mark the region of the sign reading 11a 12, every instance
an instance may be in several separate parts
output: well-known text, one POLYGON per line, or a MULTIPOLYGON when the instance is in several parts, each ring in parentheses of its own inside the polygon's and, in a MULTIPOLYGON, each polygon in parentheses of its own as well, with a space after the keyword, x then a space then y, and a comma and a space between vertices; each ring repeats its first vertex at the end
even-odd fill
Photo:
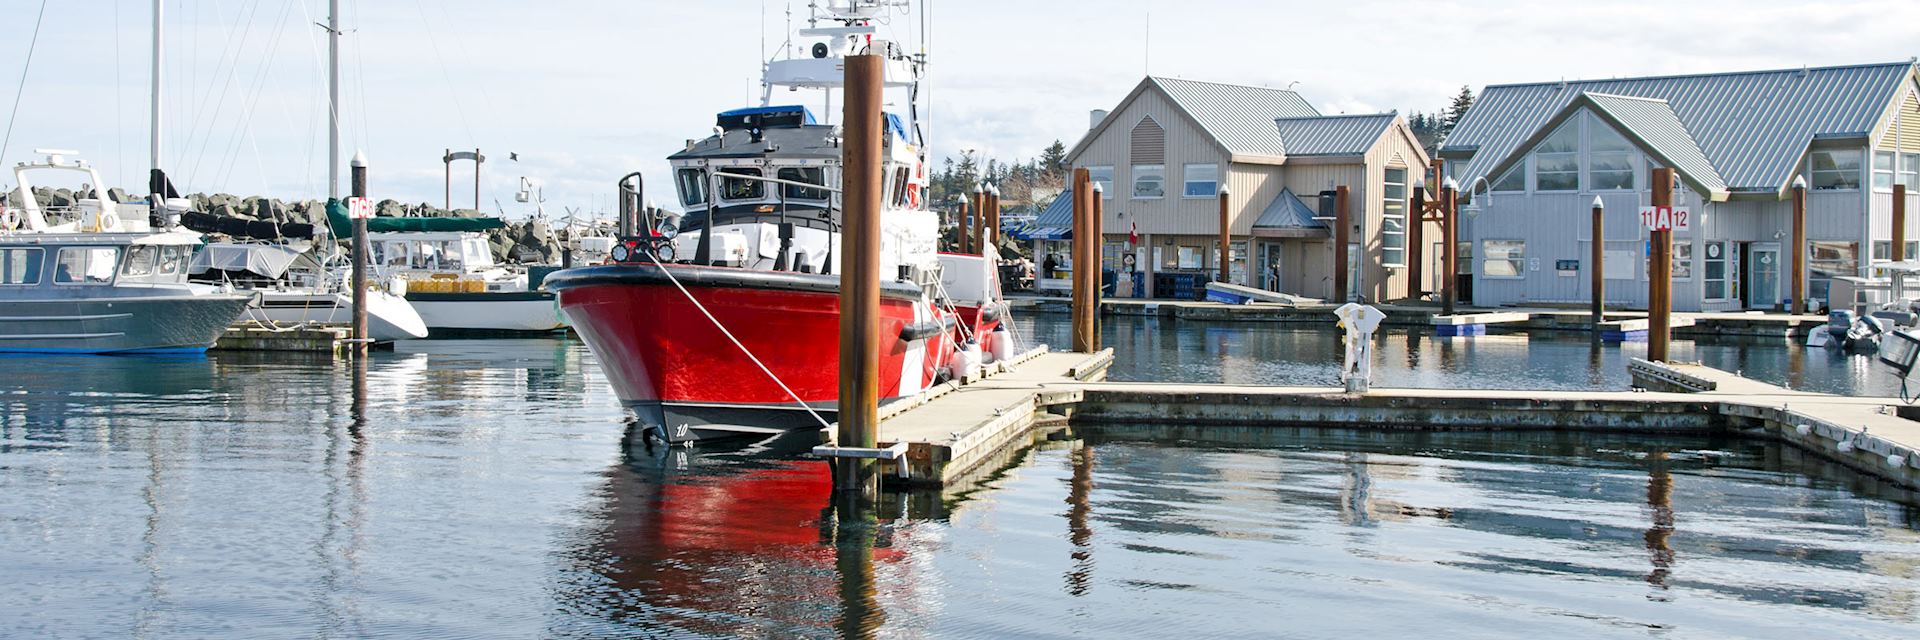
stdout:
POLYGON ((1683 207, 1668 207, 1642 206, 1639 211, 1642 226, 1651 231, 1690 231, 1690 210, 1683 207))

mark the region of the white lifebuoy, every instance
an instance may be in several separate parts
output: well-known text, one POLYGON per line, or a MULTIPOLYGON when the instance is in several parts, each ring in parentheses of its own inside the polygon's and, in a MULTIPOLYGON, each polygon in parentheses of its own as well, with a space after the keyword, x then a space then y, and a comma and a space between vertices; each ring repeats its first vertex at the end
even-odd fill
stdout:
POLYGON ((99 223, 99 230, 103 231, 117 229, 120 227, 120 220, 115 213, 107 212, 101 214, 98 219, 99 223))
POLYGON ((19 216, 11 209, 0 208, 0 230, 11 231, 17 229, 20 223, 19 216))

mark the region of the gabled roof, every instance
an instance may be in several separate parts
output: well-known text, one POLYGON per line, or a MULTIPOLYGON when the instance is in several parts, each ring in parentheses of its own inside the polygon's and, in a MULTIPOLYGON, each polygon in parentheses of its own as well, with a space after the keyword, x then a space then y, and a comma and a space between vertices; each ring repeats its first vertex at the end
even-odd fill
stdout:
POLYGON ((1070 186, 1059 195, 1024 228, 1008 232, 1017 240, 1058 240, 1070 238, 1072 225, 1072 197, 1073 191, 1070 186))
POLYGON ((1077 158, 1087 146, 1117 120, 1117 115, 1148 89, 1158 90, 1183 114, 1224 150, 1235 156, 1283 157, 1285 149, 1274 123, 1277 118, 1317 116, 1318 112, 1297 93, 1287 90, 1149 76, 1115 107, 1112 114, 1087 133, 1068 153, 1068 159, 1077 158))
POLYGON ((1282 141, 1285 155, 1289 157, 1314 156, 1346 156, 1363 155, 1368 152, 1394 122, 1396 113, 1343 115, 1277 118, 1273 123, 1282 141))
POLYGON ((1664 166, 1675 168, 1683 181, 1715 201, 1723 201, 1729 196, 1729 187, 1666 100, 1586 92, 1582 92, 1487 172, 1488 177, 1504 176, 1512 168, 1519 165, 1530 151, 1569 119, 1584 110, 1590 111, 1635 143, 1664 166))
POLYGON ((1284 189, 1270 202, 1254 224, 1255 232, 1262 235, 1324 236, 1328 231, 1327 224, 1314 218, 1319 214, 1316 209, 1307 205, 1288 188, 1284 189))
POLYGON ((1491 170, 1509 158, 1551 120, 1564 113, 1568 104, 1588 93, 1664 100, 1682 127, 1731 191, 1784 191, 1810 142, 1816 138, 1866 137, 1915 69, 1911 61, 1897 63, 1713 74, 1488 86, 1444 143, 1440 152, 1475 150, 1465 169, 1456 174, 1464 185, 1481 176, 1492 180, 1491 170))

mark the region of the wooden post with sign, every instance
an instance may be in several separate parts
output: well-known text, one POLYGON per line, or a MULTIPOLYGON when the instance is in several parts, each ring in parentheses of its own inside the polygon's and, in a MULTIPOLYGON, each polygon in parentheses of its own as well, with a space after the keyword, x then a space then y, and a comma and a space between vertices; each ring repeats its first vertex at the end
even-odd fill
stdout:
POLYGON ((1672 207, 1674 174, 1672 168, 1658 168, 1651 172, 1653 218, 1651 222, 1651 244, 1649 306, 1648 361, 1667 362, 1671 333, 1672 231, 1672 207))
POLYGON ((367 315, 367 277, 370 243, 368 236, 368 220, 372 215, 372 203, 367 197, 367 168, 364 153, 360 151, 350 162, 351 197, 349 201, 349 209, 354 234, 352 257, 353 314, 351 324, 352 352, 357 355, 364 355, 368 348, 367 315))

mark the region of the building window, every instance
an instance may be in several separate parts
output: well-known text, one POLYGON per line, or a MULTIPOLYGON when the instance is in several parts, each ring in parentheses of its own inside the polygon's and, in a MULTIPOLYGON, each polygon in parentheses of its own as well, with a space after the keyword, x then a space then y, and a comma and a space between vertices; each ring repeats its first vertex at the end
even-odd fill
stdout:
POLYGON ((1177 268, 1184 269, 1199 269, 1203 268, 1203 251, 1202 247, 1194 246, 1180 246, 1178 249, 1178 259, 1177 268))
POLYGON ((1526 163, 1523 160, 1492 184, 1492 190, 1498 192, 1520 192, 1525 190, 1526 163))
POLYGON ((1520 278, 1524 276, 1525 262, 1525 240, 1496 240, 1490 239, 1482 241, 1483 268, 1482 275, 1491 278, 1520 278))
POLYGON ((1580 169, 1579 154, 1579 131, 1574 120, 1569 120, 1536 147, 1532 155, 1535 175, 1535 191, 1575 191, 1579 189, 1578 178, 1580 169))
MULTIPOLYGON (((1672 242, 1671 257, 1671 280, 1691 280, 1693 261, 1691 240, 1676 240, 1672 242)), ((1651 279, 1653 269, 1651 265, 1651 246, 1647 243, 1646 247, 1647 255, 1643 256, 1643 267, 1644 279, 1651 279)))
POLYGON ((1877 191, 1890 191, 1895 181, 1895 165, 1899 154, 1887 151, 1874 152, 1873 159, 1873 176, 1872 180, 1873 188, 1877 191))
POLYGON ((1704 297, 1708 300, 1724 300, 1729 297, 1728 284, 1728 259, 1725 241, 1705 242, 1704 280, 1703 278, 1704 297))
MULTIPOLYGON (((824 184, 824 169, 816 167, 807 167, 803 168, 787 167, 779 169, 776 177, 782 180, 820 185, 824 184)), ((813 188, 794 185, 782 185, 782 190, 785 198, 794 199, 822 201, 828 199, 828 191, 822 188, 813 188)))
MULTIPOLYGON (((720 195, 724 200, 737 201, 759 200, 765 197, 764 181, 740 177, 723 177, 720 181, 720 195)), ((759 169, 743 167, 728 167, 720 169, 722 173, 758 177, 762 175, 759 169)))
POLYGON ((700 169, 688 168, 677 171, 678 184, 683 206, 692 206, 704 204, 707 199, 706 193, 707 187, 704 171, 700 169))
POLYGON ((38 248, 9 248, 0 250, 0 285, 34 285, 39 283, 44 250, 38 248))
POLYGON ((1861 151, 1857 149, 1838 149, 1812 151, 1809 163, 1811 188, 1818 190, 1833 190, 1856 189, 1860 188, 1861 151))
POLYGON ((1184 168, 1183 181, 1184 179, 1183 197, 1194 198, 1212 198, 1218 196, 1218 164, 1186 164, 1184 168))
MULTIPOLYGON (((1876 261, 1891 261, 1891 240, 1875 240, 1872 245, 1871 260, 1876 261)), ((1920 259, 1920 241, 1908 241, 1904 242, 1906 249, 1903 257, 1907 260, 1920 259)))
POLYGON ((1133 185, 1132 198, 1137 199, 1154 199, 1164 197, 1164 191, 1165 173, 1163 165, 1136 165, 1132 167, 1133 179, 1133 185))
POLYGON ((1908 153, 1902 155, 1903 162, 1898 175, 1898 184, 1905 185, 1911 195, 1916 188, 1920 188, 1920 153, 1908 153))
POLYGON ((1590 138, 1588 183, 1591 190, 1634 190, 1634 150, 1627 140, 1611 127, 1597 122, 1590 130, 1590 138))
POLYGON ((59 250, 56 267, 55 282, 69 284, 87 284, 94 285, 111 283, 118 268, 119 249, 110 247, 87 247, 83 248, 63 248, 59 250))
POLYGON ((1408 196, 1407 191, 1407 170, 1403 168, 1387 168, 1384 173, 1382 232, 1382 265, 1396 267, 1405 266, 1406 233, 1408 196))
POLYGON ((1836 276, 1855 276, 1858 271, 1857 251, 1858 242, 1824 241, 1816 240, 1809 243, 1808 275, 1810 296, 1816 299, 1827 299, 1831 279, 1836 276))
POLYGON ((1114 166, 1092 166, 1088 168, 1092 183, 1099 185, 1104 199, 1112 199, 1115 192, 1114 187, 1114 166))

